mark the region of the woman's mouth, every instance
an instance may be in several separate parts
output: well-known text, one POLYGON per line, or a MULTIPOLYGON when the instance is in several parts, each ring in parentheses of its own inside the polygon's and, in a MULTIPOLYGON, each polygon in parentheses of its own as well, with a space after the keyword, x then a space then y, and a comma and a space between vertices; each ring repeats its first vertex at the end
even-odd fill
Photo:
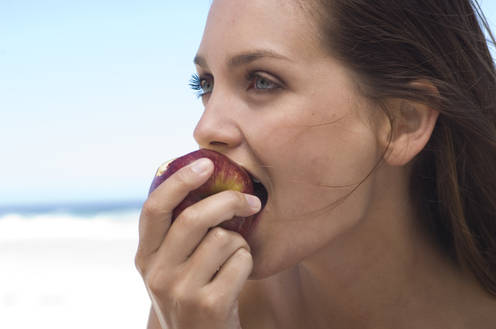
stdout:
POLYGON ((253 184, 253 191, 256 196, 261 200, 262 205, 262 209, 264 208, 267 203, 268 199, 268 192, 264 185, 261 183, 262 182, 250 173, 250 177, 253 184))

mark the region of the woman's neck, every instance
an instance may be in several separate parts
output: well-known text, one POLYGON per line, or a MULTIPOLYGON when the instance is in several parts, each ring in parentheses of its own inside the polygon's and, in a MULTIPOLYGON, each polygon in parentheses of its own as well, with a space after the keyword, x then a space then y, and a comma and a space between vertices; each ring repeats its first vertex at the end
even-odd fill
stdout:
POLYGON ((311 329, 329 328, 330 323, 334 328, 359 329, 376 328, 485 328, 495 321, 496 300, 487 295, 471 275, 460 269, 441 250, 423 228, 407 197, 407 188, 400 187, 396 190, 378 191, 377 195, 382 198, 372 203, 368 215, 358 226, 334 240, 327 246, 291 269, 267 279, 262 284, 278 328, 301 328, 302 324, 311 329), (491 321, 487 316, 494 316, 491 321))

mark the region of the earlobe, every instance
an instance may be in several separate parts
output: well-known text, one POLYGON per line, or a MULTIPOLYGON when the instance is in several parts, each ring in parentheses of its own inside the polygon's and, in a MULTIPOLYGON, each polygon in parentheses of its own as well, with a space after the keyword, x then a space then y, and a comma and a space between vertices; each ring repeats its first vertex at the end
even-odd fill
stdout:
POLYGON ((392 166, 401 166, 405 165, 413 159, 416 155, 420 153, 427 143, 431 136, 438 118, 439 112, 423 104, 406 100, 400 100, 395 109, 394 109, 390 140, 385 157, 385 161, 392 166))

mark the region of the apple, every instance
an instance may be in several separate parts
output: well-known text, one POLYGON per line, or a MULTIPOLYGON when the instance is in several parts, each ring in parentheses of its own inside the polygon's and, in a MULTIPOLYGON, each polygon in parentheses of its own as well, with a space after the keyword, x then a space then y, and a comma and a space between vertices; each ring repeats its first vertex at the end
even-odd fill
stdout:
MULTIPOLYGON (((266 200, 266 195, 265 188, 258 182, 253 180, 250 174, 242 167, 221 153, 211 150, 205 149, 201 149, 187 154, 169 162, 165 163, 159 167, 150 187, 149 193, 156 189, 160 184, 181 168, 200 158, 209 158, 214 163, 214 169, 212 174, 206 182, 198 188, 190 192, 183 201, 179 203, 173 211, 171 220, 174 221, 184 209, 205 198, 216 193, 227 190, 232 190, 254 195, 257 195, 262 201, 266 200)), ((246 237, 250 233, 253 228, 256 215, 247 217, 235 217, 222 223, 220 226, 227 229, 238 232, 246 237)))

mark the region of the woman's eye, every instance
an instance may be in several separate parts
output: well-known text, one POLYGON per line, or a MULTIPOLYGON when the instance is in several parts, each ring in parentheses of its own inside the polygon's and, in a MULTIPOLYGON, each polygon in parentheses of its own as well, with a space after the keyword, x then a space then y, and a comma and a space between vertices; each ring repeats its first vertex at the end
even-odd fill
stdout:
POLYGON ((275 87, 275 84, 270 81, 269 80, 262 77, 255 79, 255 88, 260 89, 267 89, 275 87))
POLYGON ((271 90, 280 88, 280 86, 276 83, 265 77, 258 75, 252 75, 250 78, 251 83, 250 88, 253 88, 257 90, 271 90))
POLYGON ((193 74, 193 75, 190 80, 189 84, 192 89, 197 92, 197 96, 200 97, 212 92, 213 88, 213 79, 210 77, 204 77, 200 76, 197 74, 193 74))
POLYGON ((200 82, 200 87, 203 94, 212 92, 213 87, 213 83, 208 79, 201 79, 200 82))

